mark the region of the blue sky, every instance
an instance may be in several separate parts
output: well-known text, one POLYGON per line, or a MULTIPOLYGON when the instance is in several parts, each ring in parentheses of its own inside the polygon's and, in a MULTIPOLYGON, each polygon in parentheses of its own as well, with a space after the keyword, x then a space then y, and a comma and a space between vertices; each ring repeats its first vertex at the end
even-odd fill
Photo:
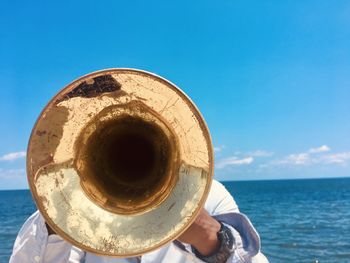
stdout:
POLYGON ((25 150, 31 130, 38 115, 49 99, 61 88, 79 76, 100 69, 114 67, 131 67, 147 70, 158 74, 177 84, 193 99, 203 114, 210 128, 216 152, 216 178, 220 180, 240 180, 331 177, 350 176, 350 1, 127 1, 105 1, 100 3, 89 1, 50 2, 46 1, 13 1, 3 1, 0 11, 0 81, 1 85, 0 112, 0 189, 27 188, 25 173, 25 150))

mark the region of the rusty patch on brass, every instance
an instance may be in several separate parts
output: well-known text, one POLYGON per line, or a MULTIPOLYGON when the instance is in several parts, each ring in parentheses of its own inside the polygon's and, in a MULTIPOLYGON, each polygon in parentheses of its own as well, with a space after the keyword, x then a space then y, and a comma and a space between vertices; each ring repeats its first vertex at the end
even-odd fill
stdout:
POLYGON ((46 131, 37 130, 36 133, 38 136, 42 136, 46 134, 46 131))
POLYGON ((66 94, 65 95, 65 96, 56 100, 56 104, 63 101, 73 97, 84 97, 89 98, 96 97, 102 94, 102 93, 113 92, 121 89, 121 84, 110 75, 102 75, 104 76, 99 76, 85 81, 80 84, 72 90, 66 94))

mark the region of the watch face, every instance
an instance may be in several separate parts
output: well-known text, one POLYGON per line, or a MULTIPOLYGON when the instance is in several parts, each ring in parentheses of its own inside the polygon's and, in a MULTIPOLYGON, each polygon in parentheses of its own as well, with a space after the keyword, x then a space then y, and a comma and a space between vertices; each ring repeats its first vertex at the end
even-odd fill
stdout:
POLYGON ((201 255, 198 250, 197 250, 193 247, 192 246, 192 250, 198 258, 199 258, 203 261, 209 263, 223 263, 227 261, 233 251, 233 247, 234 239, 233 235, 229 227, 226 226, 220 222, 221 224, 221 228, 219 232, 217 233, 219 241, 220 241, 220 247, 212 255, 206 256, 201 255))
POLYGON ((227 246, 227 248, 232 249, 233 245, 234 239, 233 235, 230 229, 226 226, 222 224, 222 229, 218 234, 220 237, 219 238, 221 242, 227 246))

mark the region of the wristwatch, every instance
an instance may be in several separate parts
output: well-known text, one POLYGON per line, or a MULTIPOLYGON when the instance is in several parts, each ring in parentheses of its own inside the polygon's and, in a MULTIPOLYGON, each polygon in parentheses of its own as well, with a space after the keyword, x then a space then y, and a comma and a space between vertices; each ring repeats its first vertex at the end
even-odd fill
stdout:
POLYGON ((222 222, 218 222, 221 224, 221 228, 217 234, 218 239, 220 243, 218 249, 211 254, 207 256, 202 255, 196 248, 192 246, 192 250, 195 255, 200 259, 205 262, 210 263, 225 263, 230 256, 234 250, 234 242, 235 240, 233 235, 229 227, 225 226, 222 222))

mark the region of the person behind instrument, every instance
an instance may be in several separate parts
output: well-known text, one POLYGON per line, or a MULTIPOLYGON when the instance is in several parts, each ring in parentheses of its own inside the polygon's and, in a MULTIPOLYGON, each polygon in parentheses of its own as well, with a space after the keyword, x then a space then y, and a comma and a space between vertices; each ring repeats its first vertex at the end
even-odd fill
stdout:
POLYGON ((247 217, 240 213, 234 200, 222 184, 212 179, 214 168, 212 143, 205 121, 196 107, 184 93, 172 83, 152 73, 134 69, 115 68, 94 72, 74 81, 56 95, 46 106, 35 125, 28 144, 27 157, 28 182, 39 210, 28 219, 20 231, 15 242, 10 263, 30 262, 59 263, 63 262, 110 263, 159 262, 172 263, 195 262, 221 263, 226 262, 268 262, 261 253, 259 236, 247 217), (49 225, 56 231, 50 230, 49 225))
POLYGON ((185 232, 176 240, 154 251, 145 254, 140 257, 128 258, 117 258, 101 256, 86 252, 68 243, 52 231, 48 226, 39 212, 35 212, 25 223, 21 229, 15 242, 12 255, 9 263, 38 262, 49 263, 72 262, 101 263, 116 262, 114 263, 153 262, 177 263, 194 262, 202 262, 219 263, 226 262, 230 263, 237 262, 245 262, 264 263, 269 261, 266 258, 260 251, 260 240, 258 234, 249 220, 244 214, 240 213, 235 201, 222 184, 214 180, 207 200, 204 207, 195 220, 185 232))

